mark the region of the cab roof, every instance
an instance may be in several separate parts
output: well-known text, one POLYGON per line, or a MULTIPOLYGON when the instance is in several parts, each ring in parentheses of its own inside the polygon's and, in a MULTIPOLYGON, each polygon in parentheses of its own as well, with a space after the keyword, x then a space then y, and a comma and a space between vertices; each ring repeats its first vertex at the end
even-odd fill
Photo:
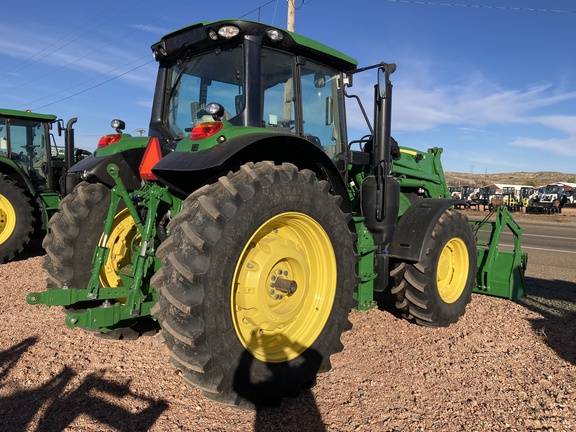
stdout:
POLYGON ((38 120, 52 122, 56 120, 58 116, 48 114, 44 114, 36 113, 29 111, 25 111, 9 109, 4 109, 0 108, 0 116, 14 118, 25 118, 38 120))
POLYGON ((198 51, 223 44, 239 43, 246 36, 262 36, 263 45, 306 57, 345 71, 355 69, 358 63, 355 59, 328 46, 301 35, 276 27, 253 21, 233 19, 210 22, 200 22, 177 30, 166 35, 158 42, 151 47, 157 60, 167 59, 178 56, 182 51, 193 50, 198 51), (232 25, 239 29, 239 34, 228 39, 218 35, 218 30, 223 27, 232 25), (268 35, 269 30, 274 30, 281 33, 283 37, 281 41, 273 41, 268 35))

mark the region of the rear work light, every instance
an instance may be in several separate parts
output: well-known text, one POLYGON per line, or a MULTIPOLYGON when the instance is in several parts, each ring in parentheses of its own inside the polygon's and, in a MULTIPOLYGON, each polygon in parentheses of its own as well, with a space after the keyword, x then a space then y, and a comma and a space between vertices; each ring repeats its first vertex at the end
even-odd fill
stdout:
POLYGON ((240 33, 240 29, 238 27, 231 25, 225 25, 227 26, 223 26, 218 29, 218 34, 222 37, 227 39, 231 39, 236 36, 240 33))
POLYGON ((122 134, 110 134, 104 136, 100 139, 98 143, 97 148, 102 148, 115 143, 119 141, 122 137, 122 134))
POLYGON ((221 130, 223 126, 223 122, 204 122, 195 126, 192 131, 190 137, 191 140, 199 140, 210 137, 215 134, 221 130))
POLYGON ((158 137, 151 137, 139 167, 140 177, 145 180, 157 180, 157 177, 152 173, 152 169, 156 164, 162 157, 160 145, 158 137))

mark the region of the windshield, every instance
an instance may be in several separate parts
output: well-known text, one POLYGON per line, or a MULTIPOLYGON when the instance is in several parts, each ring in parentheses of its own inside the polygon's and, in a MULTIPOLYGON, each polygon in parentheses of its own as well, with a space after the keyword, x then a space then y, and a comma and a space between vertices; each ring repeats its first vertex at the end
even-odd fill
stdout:
POLYGON ((11 156, 28 174, 34 183, 46 183, 47 155, 46 151, 47 145, 45 124, 36 120, 22 119, 11 119, 9 123, 11 156))
POLYGON ((228 120, 242 111, 244 106, 243 92, 242 47, 237 47, 229 50, 217 50, 182 60, 178 62, 170 68, 169 83, 169 95, 165 112, 167 123, 174 137, 181 138, 189 134, 194 125, 199 122, 208 120, 202 117, 203 109, 208 103, 217 102, 225 108, 224 120, 228 120))

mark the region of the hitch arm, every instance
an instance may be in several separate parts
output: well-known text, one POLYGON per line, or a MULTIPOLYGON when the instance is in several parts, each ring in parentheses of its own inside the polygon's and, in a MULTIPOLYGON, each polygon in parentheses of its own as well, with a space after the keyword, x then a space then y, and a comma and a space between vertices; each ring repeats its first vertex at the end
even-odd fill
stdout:
MULTIPOLYGON (((82 301, 91 301, 96 298, 95 294, 89 289, 66 289, 51 289, 41 292, 32 292, 27 295, 26 300, 28 304, 32 305, 43 304, 47 306, 67 306, 82 301)), ((98 299, 103 300, 127 297, 128 291, 125 287, 118 287, 114 288, 108 288, 99 292, 98 299)))

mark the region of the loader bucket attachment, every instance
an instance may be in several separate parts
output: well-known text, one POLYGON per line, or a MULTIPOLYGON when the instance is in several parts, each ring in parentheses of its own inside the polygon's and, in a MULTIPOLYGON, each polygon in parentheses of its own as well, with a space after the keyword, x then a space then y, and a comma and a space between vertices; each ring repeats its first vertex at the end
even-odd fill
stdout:
POLYGON ((514 220, 512 215, 505 206, 499 206, 481 221, 469 221, 473 226, 477 243, 478 257, 478 268, 474 292, 501 297, 513 300, 520 298, 526 294, 525 280, 524 276, 527 264, 527 254, 521 250, 521 237, 523 230, 514 220), (512 235, 513 245, 500 243, 504 228, 508 228, 512 235), (495 213, 496 217, 494 221, 487 220, 495 213))

